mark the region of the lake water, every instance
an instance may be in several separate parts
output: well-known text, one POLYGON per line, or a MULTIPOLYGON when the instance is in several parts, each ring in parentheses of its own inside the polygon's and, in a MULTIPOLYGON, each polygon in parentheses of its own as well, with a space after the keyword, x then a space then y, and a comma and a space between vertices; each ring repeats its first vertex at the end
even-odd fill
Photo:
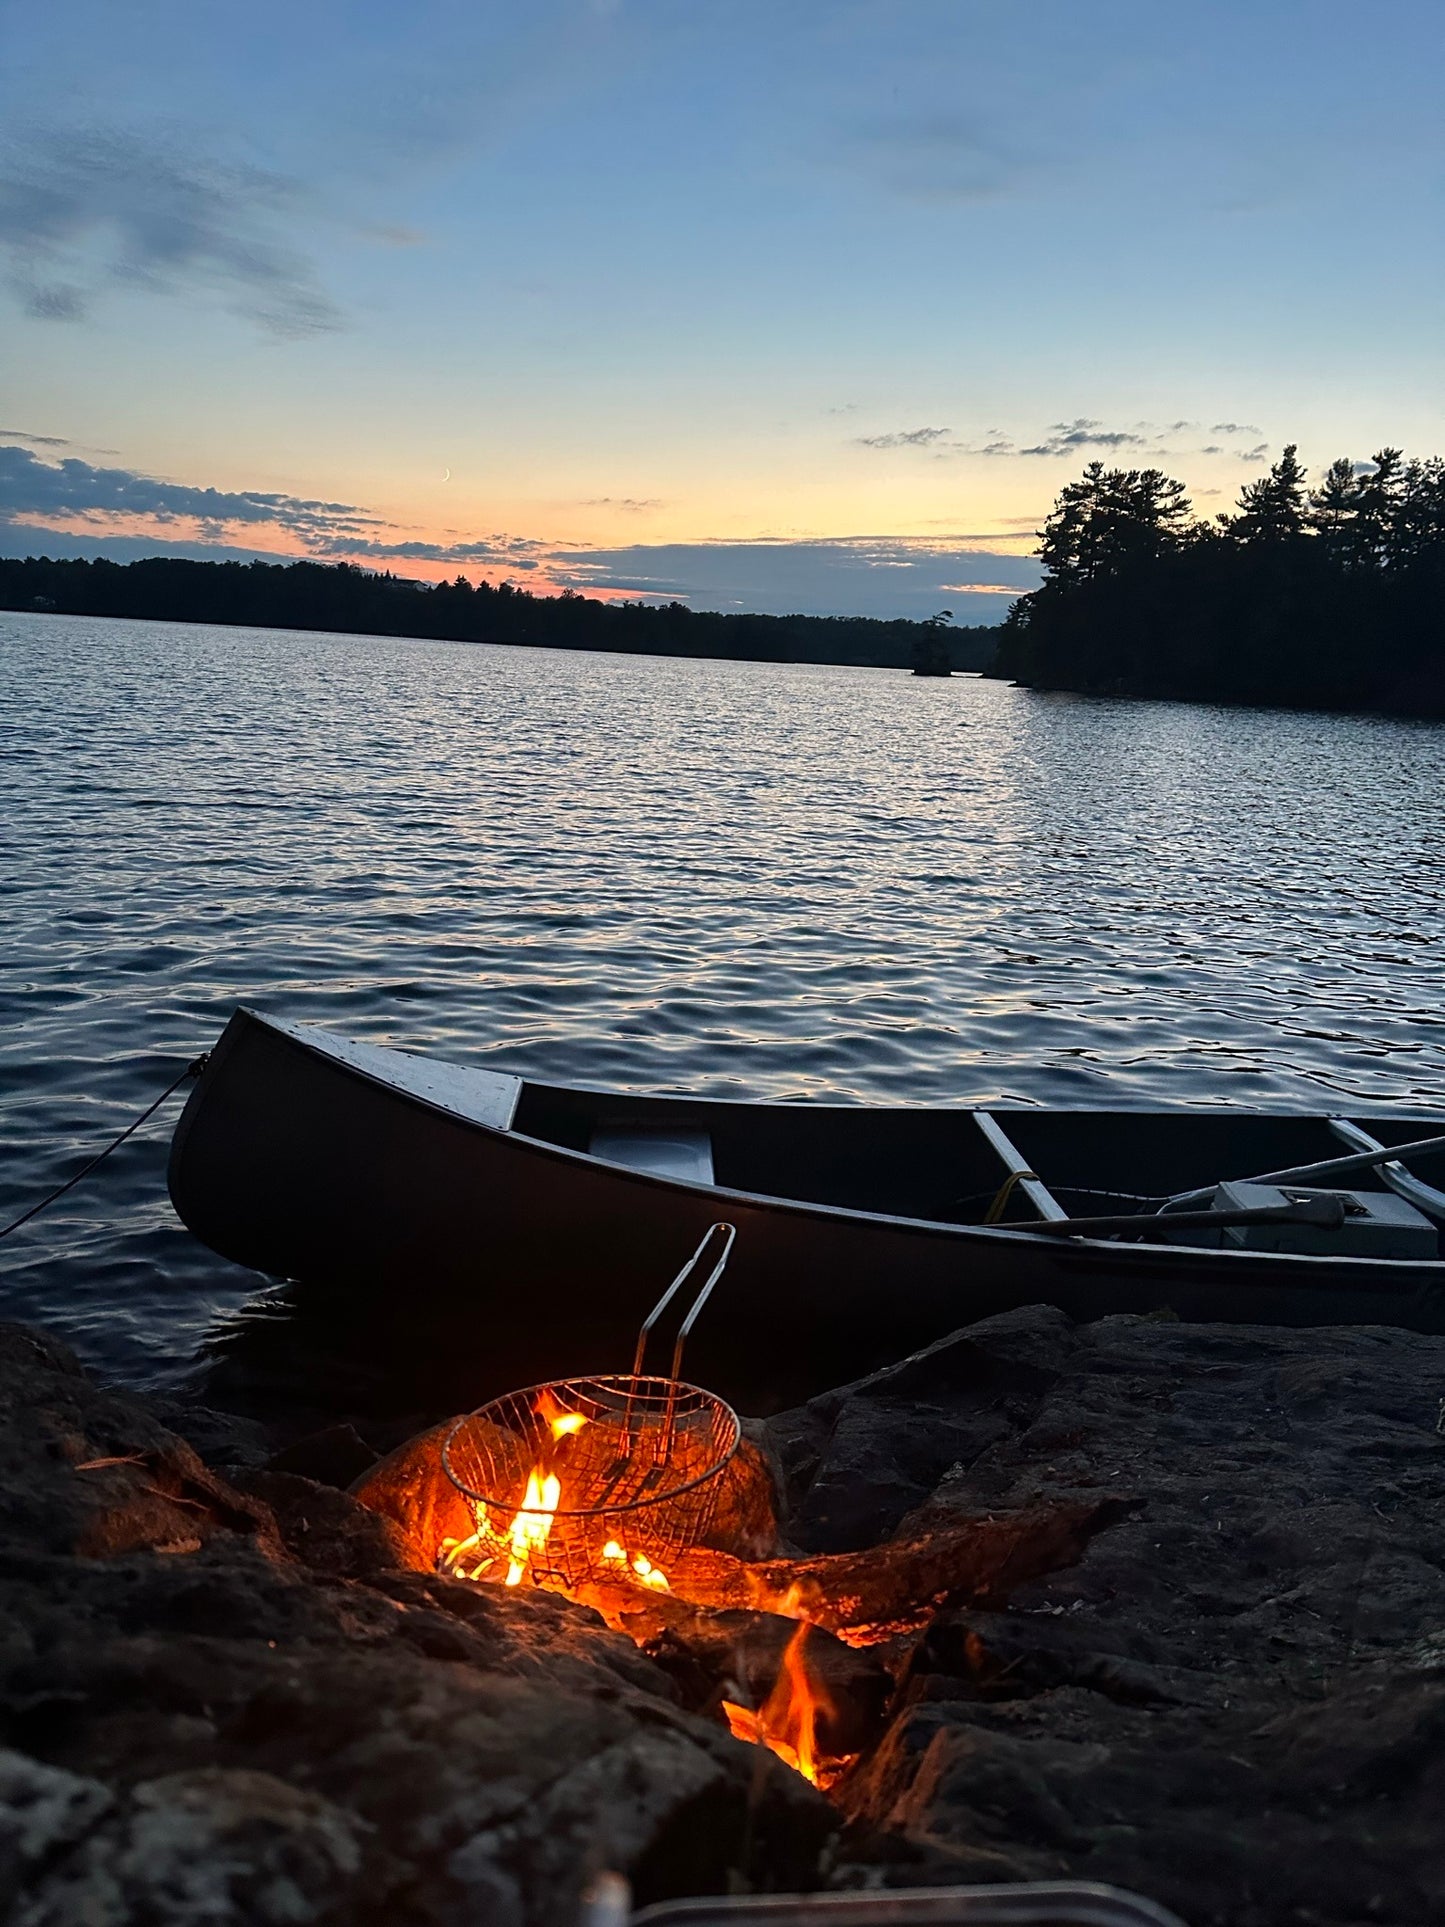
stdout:
MULTIPOLYGON (((1395 721, 1041 696, 974 679, 916 680, 897 672, 657 660, 369 638, 0 614, 0 1222, 6 1222, 116 1131, 216 1036, 236 1002, 472 1063, 634 1089, 870 1102, 1266 1106, 1380 1111, 1445 1103, 1445 729, 1395 721)), ((164 1155, 179 1099, 83 1186, 0 1247, 0 1315, 52 1322, 98 1366, 143 1386, 169 1383, 260 1282, 210 1256, 174 1221, 164 1192, 164 1155)))

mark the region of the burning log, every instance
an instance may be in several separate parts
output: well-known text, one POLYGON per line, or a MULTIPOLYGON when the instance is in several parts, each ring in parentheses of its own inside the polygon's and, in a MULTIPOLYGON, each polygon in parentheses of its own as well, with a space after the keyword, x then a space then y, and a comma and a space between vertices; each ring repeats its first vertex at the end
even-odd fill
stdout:
MULTIPOLYGON (((867 1551, 749 1562, 713 1549, 694 1548, 681 1554, 667 1576, 673 1600, 714 1611, 762 1611, 805 1622, 834 1633, 851 1646, 865 1646, 921 1630, 941 1608, 964 1601, 1001 1603, 1008 1594, 1030 1580, 1076 1562, 1093 1533, 1120 1517, 1119 1501, 1042 1506, 938 1526, 922 1537, 890 1541, 867 1551)), ((638 1597, 637 1588, 624 1584, 591 1588, 584 1596, 612 1622, 636 1634, 644 1623, 666 1624, 666 1607, 638 1597)))
MULTIPOLYGON (((630 1561, 618 1558, 616 1578, 599 1575, 570 1593, 640 1640, 656 1636, 687 1607, 772 1613, 827 1629, 854 1646, 920 1630, 942 1606, 964 1601, 999 1600, 1028 1580, 1076 1561, 1091 1535, 1119 1513, 1117 1502, 1039 1506, 995 1516, 941 1520, 926 1532, 865 1551, 792 1558, 739 1556, 760 1543, 778 1544, 771 1472, 760 1450, 746 1439, 724 1474, 727 1485, 710 1522, 709 1543, 687 1547, 674 1555, 665 1573, 666 1589, 633 1572, 630 1561)), ((433 1571, 446 1544, 463 1544, 477 1534, 474 1513, 444 1470, 440 1450, 450 1427, 439 1426, 411 1441, 371 1470, 353 1489, 355 1497, 399 1526, 407 1559, 419 1570, 433 1571)), ((510 1563, 503 1558, 485 1580, 500 1583, 510 1563)))

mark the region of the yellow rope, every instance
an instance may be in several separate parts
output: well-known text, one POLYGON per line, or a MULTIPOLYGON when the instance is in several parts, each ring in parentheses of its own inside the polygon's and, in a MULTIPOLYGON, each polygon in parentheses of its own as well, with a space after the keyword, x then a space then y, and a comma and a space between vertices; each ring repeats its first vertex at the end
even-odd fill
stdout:
POLYGON ((1021 1170, 1010 1173, 994 1197, 983 1220, 983 1224, 994 1224, 1000 1220, 1017 1185, 1025 1180, 1038 1181, 1038 1175, 1031 1170, 1021 1170))

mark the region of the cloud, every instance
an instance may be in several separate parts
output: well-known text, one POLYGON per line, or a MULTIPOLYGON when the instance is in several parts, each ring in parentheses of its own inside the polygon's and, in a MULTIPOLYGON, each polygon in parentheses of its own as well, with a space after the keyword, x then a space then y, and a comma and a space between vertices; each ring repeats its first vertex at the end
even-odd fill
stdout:
POLYGON ((335 559, 364 559, 382 561, 420 561, 498 566, 514 569, 533 570, 541 566, 538 552, 544 552, 544 546, 531 539, 498 536, 443 544, 413 539, 370 539, 342 537, 323 543, 325 555, 335 559))
POLYGON ((595 498, 585 498, 581 505, 589 507, 613 507, 632 513, 641 513, 655 510, 664 506, 664 498, 618 498, 604 496, 595 498))
POLYGON ((1212 424, 1209 431, 1212 434, 1220 434, 1234 436, 1246 436, 1259 437, 1262 432, 1260 428, 1252 424, 1242 424, 1229 421, 1212 424))
POLYGON ((989 623, 999 620, 999 597, 1020 595, 1036 587, 1042 576, 1037 562, 931 539, 857 536, 841 538, 628 545, 620 548, 554 552, 546 565, 548 580, 582 591, 682 600, 694 608, 776 614, 800 613, 925 618, 937 612, 942 598, 950 598, 959 621, 989 623))
POLYGON ((56 531, 0 520, 0 557, 47 556, 54 559, 103 559, 123 563, 157 557, 220 562, 285 562, 296 558, 274 552, 228 543, 159 539, 154 536, 85 535, 67 531, 56 531))
POLYGON ((1086 449, 1112 450, 1155 446, 1158 435, 1141 433, 1136 429, 1107 429, 1100 421, 1080 417, 1074 421, 1051 424, 1041 441, 1021 447, 1014 439, 996 430, 987 431, 984 439, 968 441, 955 438, 950 428, 928 427, 855 438, 860 445, 877 449, 922 448, 934 453, 988 458, 1065 457, 1086 449))
MULTIPOLYGON (((908 448, 925 449, 938 458, 950 457, 1056 459, 1071 457, 1087 451, 1141 450, 1158 457, 1177 457, 1194 453, 1213 455, 1229 452, 1218 442, 1191 450, 1165 446, 1167 438, 1199 429, 1199 423, 1180 419, 1164 426, 1143 421, 1120 427, 1108 427, 1098 419, 1081 417, 1051 424, 1036 442, 1022 444, 995 428, 972 440, 958 438, 948 428, 928 427, 855 438, 859 445, 882 450, 908 448)), ((1236 423, 1219 423, 1209 432, 1217 434, 1258 435, 1260 430, 1236 423)), ((1244 459, 1257 459, 1259 448, 1241 452, 1244 459)))
POLYGON ((998 584, 982 582, 944 583, 938 585, 942 591, 950 593, 966 593, 978 595, 1004 595, 1015 599, 1023 592, 1018 584, 998 584))
POLYGON ((1101 422, 1088 418, 1079 418, 1071 422, 1051 424, 1044 438, 1037 444, 1021 448, 1016 452, 1027 457, 1054 457, 1068 455, 1087 449, 1113 450, 1148 446, 1153 439, 1132 430, 1105 428, 1101 422))
POLYGON ((296 338, 339 327, 342 317, 318 283, 310 262, 283 238, 284 228, 304 212, 305 195, 295 180, 247 165, 223 162, 121 131, 71 130, 9 141, 0 151, 0 246, 8 260, 8 280, 27 312, 43 320, 70 321, 84 318, 102 288, 123 286, 161 292, 202 289, 273 334, 296 338))
POLYGON ((344 561, 433 575, 457 569, 493 577, 529 575, 545 594, 566 588, 603 595, 680 600, 700 609, 928 618, 946 603, 963 623, 997 621, 1001 598, 1024 594, 1041 580, 1037 561, 999 549, 1009 537, 976 536, 792 538, 565 548, 530 537, 448 531, 435 540, 392 525, 356 505, 260 490, 225 490, 157 479, 126 468, 97 466, 76 458, 44 459, 26 447, 0 445, 0 554, 106 556, 119 561, 160 554, 215 560, 344 561))
MULTIPOLYGON (((53 550, 55 537, 82 536, 90 543, 122 544, 127 555, 177 550, 171 542, 134 534, 127 525, 147 521, 167 529, 194 524, 205 552, 232 554, 225 541, 228 529, 271 530, 319 558, 367 560, 382 563, 412 561, 536 570, 543 544, 503 535, 438 542, 410 538, 354 504, 311 499, 260 490, 227 491, 160 480, 126 469, 97 467, 74 457, 45 462, 27 448, 0 445, 0 524, 43 534, 53 550)), ((112 547, 86 547, 81 553, 120 553, 112 547)), ((196 550, 196 543, 181 544, 186 554, 196 550)))
POLYGON ((945 427, 924 426, 913 430, 888 432, 877 435, 856 438, 860 445, 877 449, 891 449, 903 447, 929 447, 948 438, 952 431, 945 427))
POLYGON ((49 447, 66 447, 71 445, 67 438, 33 434, 14 428, 0 427, 0 438, 32 446, 49 447))
POLYGON ((381 523, 354 505, 308 499, 262 491, 227 491, 163 481, 120 468, 101 468, 74 457, 46 463, 26 447, 0 446, 0 520, 142 518, 160 521, 195 520, 217 527, 237 524, 274 525, 307 539, 348 536, 381 523))

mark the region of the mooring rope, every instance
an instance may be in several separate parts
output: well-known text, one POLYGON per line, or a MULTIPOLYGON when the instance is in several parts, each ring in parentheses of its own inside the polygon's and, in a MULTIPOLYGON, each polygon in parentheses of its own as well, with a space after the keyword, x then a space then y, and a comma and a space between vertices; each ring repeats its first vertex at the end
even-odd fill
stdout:
POLYGON ((77 1185, 107 1157, 140 1128, 188 1078, 200 1075, 208 1061, 208 1054, 203 1054, 190 1063, 142 1113, 138 1116, 115 1138, 71 1177, 0 1230, 0 1239, 5 1238, 35 1217, 77 1185))

